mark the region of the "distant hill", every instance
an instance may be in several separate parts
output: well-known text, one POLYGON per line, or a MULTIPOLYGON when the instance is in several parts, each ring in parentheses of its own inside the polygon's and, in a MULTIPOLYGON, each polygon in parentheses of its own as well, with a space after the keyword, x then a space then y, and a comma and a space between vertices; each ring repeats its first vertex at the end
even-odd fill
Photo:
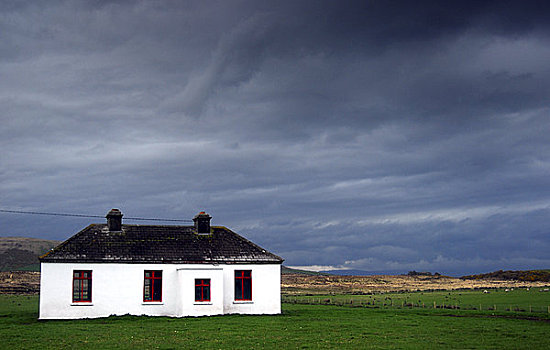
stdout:
POLYGON ((334 275, 349 276, 361 276, 372 275, 375 273, 371 273, 367 271, 362 270, 342 269, 344 270, 339 270, 321 271, 324 273, 329 273, 334 275))
POLYGON ((550 282, 550 270, 527 270, 511 271, 513 270, 506 271, 500 270, 498 271, 481 274, 462 276, 461 279, 477 280, 482 279, 514 280, 523 281, 535 281, 550 282))
POLYGON ((329 275, 329 273, 319 272, 310 271, 297 269, 287 267, 287 266, 282 265, 281 270, 281 274, 285 275, 288 274, 292 274, 311 275, 329 275))
POLYGON ((370 271, 354 269, 328 270, 316 272, 304 270, 295 269, 284 266, 283 265, 282 270, 282 274, 293 274, 316 275, 327 275, 350 276, 363 276, 386 275, 402 275, 404 274, 402 270, 388 270, 370 271))
POLYGON ((345 270, 340 270, 320 271, 324 273, 329 273, 334 275, 349 276, 364 276, 385 275, 399 275, 403 274, 403 271, 399 270, 389 270, 371 271, 352 269, 343 269, 345 270))
POLYGON ((39 271, 39 262, 38 257, 62 242, 54 240, 47 240, 23 237, 0 237, 0 271, 26 270, 31 271, 39 271))

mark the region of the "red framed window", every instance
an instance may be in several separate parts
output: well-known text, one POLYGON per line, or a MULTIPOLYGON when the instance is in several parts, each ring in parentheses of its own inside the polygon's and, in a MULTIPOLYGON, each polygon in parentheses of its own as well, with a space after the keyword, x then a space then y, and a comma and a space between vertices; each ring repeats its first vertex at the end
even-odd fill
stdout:
POLYGON ((92 302, 92 271, 88 270, 73 270, 73 302, 92 302))
POLYGON ((252 300, 252 283, 251 270, 235 270, 235 300, 252 300))
POLYGON ((206 302, 210 301, 210 279, 195 279, 195 301, 198 302, 206 302))
POLYGON ((162 271, 156 270, 144 270, 144 283, 143 302, 162 302, 162 271))

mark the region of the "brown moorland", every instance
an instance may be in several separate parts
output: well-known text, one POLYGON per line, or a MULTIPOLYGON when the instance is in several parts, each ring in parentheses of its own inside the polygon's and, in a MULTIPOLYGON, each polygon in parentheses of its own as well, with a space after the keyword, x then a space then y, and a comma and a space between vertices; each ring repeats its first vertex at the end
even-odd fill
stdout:
POLYGON ((544 287, 549 286, 550 282, 495 279, 481 279, 469 280, 441 275, 435 276, 384 275, 364 276, 315 275, 293 274, 282 274, 282 293, 288 295, 311 294, 363 294, 387 292, 445 290, 474 289, 537 287, 544 287))

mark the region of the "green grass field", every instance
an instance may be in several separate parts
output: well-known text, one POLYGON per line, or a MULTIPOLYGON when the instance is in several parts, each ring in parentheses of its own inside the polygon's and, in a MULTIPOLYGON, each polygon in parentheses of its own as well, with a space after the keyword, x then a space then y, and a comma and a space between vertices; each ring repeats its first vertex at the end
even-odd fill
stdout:
POLYGON ((219 349, 236 348, 317 349, 322 348, 425 349, 454 348, 459 349, 515 349, 519 348, 548 349, 550 326, 548 319, 527 319, 516 318, 524 314, 511 314, 506 317, 497 317, 483 312, 439 309, 394 309, 316 305, 283 304, 283 314, 275 316, 244 316, 236 315, 194 318, 135 317, 129 316, 90 320, 37 321, 38 297, 0 295, 0 347, 6 349, 21 349, 38 348, 43 349, 76 348, 104 349, 115 348, 129 349, 153 348, 166 349, 195 348, 219 349))
POLYGON ((325 295, 303 296, 283 296, 283 301, 294 303, 333 304, 345 304, 351 306, 358 306, 385 308, 401 308, 405 307, 424 308, 455 308, 470 310, 508 312, 543 314, 550 317, 550 292, 545 292, 543 288, 532 288, 528 290, 524 288, 515 290, 495 289, 488 289, 486 294, 481 290, 435 291, 426 292, 394 293, 363 295, 325 295))

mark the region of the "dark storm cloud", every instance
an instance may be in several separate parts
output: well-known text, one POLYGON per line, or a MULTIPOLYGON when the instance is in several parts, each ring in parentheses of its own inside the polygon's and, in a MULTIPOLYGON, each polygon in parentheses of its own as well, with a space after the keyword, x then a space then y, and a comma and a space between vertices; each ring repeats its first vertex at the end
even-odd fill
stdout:
MULTIPOLYGON (((550 34, 547 3, 539 2, 430 2, 302 1, 276 2, 52 2, 2 3, 0 14, 0 119, 0 208, 101 214, 116 206, 129 216, 190 217, 199 210, 208 210, 217 224, 227 225, 286 258, 289 265, 320 265, 379 271, 429 270, 455 274, 493 269, 549 267, 547 231, 543 224, 550 216, 549 156, 550 34)), ((64 239, 89 221, 1 215, 1 235, 24 235, 64 239)))

